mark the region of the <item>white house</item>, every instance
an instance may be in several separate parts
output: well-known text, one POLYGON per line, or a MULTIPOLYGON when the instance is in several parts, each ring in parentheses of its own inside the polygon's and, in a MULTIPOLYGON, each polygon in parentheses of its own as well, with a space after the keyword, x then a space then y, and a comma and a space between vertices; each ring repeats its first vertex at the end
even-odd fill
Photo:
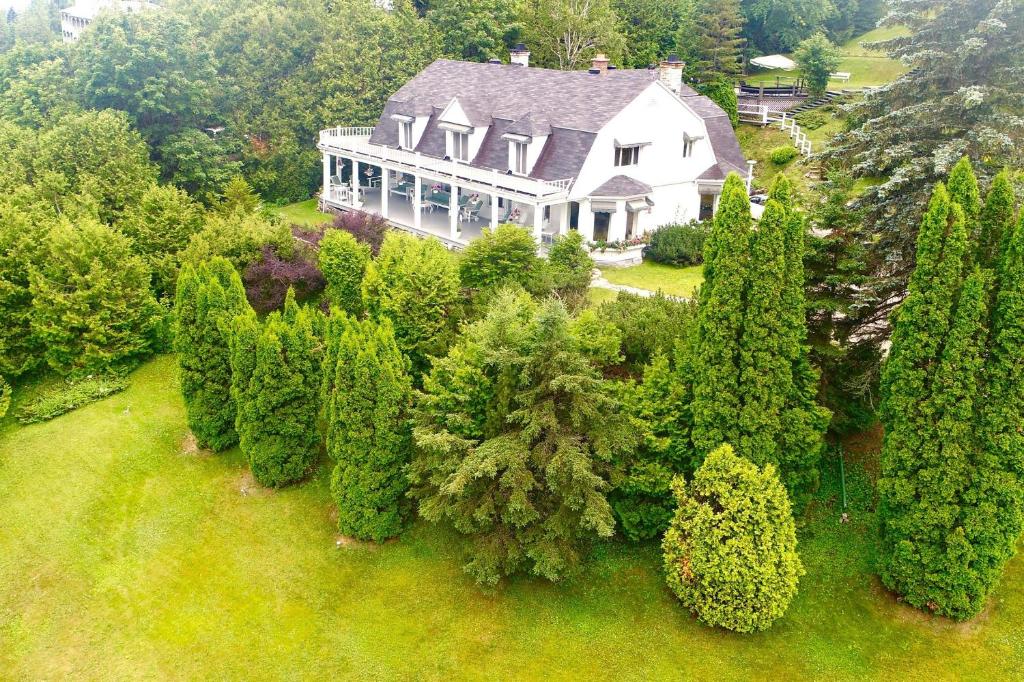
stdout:
POLYGON ((82 33, 101 11, 108 9, 126 12, 136 12, 149 9, 159 9, 158 5, 148 2, 136 0, 79 0, 75 4, 60 11, 60 18, 63 41, 67 43, 78 41, 82 33))
POLYGON ((396 226, 420 234, 437 236, 455 249, 480 235, 481 228, 511 221, 532 228, 539 242, 577 229, 588 242, 626 242, 666 223, 711 217, 727 173, 734 171, 746 178, 751 173, 725 111, 681 82, 683 63, 673 56, 650 69, 617 70, 601 55, 594 59, 591 70, 570 72, 528 67, 529 52, 517 45, 510 64, 437 60, 394 93, 374 128, 334 128, 321 131, 318 146, 323 153, 323 207, 379 213, 396 226))

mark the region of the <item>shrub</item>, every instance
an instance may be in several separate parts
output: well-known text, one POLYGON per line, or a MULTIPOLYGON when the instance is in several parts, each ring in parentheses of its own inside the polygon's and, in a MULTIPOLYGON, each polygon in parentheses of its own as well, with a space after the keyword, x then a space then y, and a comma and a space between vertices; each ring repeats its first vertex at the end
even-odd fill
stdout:
POLYGON ((359 315, 363 309, 361 286, 370 257, 370 248, 367 244, 358 242, 351 233, 341 230, 333 229, 327 231, 319 241, 318 263, 326 283, 327 297, 331 305, 336 306, 353 315, 359 315))
POLYGON ((382 216, 358 211, 350 211, 337 214, 333 223, 333 227, 350 233, 359 241, 369 245, 373 256, 378 254, 383 243, 385 235, 390 229, 387 222, 382 216))
POLYGON ((451 254, 435 239, 424 240, 408 234, 392 231, 386 237, 377 258, 369 264, 363 283, 363 297, 370 315, 378 321, 386 317, 391 320, 398 345, 410 360, 412 375, 417 378, 429 369, 429 356, 444 355, 457 329, 460 298, 460 283, 456 264, 451 254))
POLYGON ((800 113, 795 117, 797 122, 800 126, 809 130, 815 130, 820 128, 828 122, 828 118, 823 112, 815 110, 811 110, 800 113))
MULTIPOLYGON (((43 393, 19 409, 18 420, 20 424, 30 424, 46 421, 126 389, 129 383, 126 378, 107 375, 90 376, 80 380, 67 382, 43 393)), ((7 406, 0 406, 0 417, 6 410, 7 406)), ((9 392, 6 399, 9 401, 9 392)), ((4 399, 0 398, 0 404, 4 399)))
POLYGON ((764 630, 784 614, 797 590, 797 583, 804 570, 796 550, 797 539, 788 496, 772 465, 761 468, 735 454, 729 445, 722 445, 707 456, 690 484, 677 477, 672 484, 678 508, 662 543, 667 583, 680 600, 704 623, 741 632, 764 630))
POLYGON ((246 267, 243 276, 247 299, 257 312, 266 313, 281 308, 289 289, 294 290, 297 301, 304 301, 315 296, 325 289, 325 278, 306 249, 295 248, 290 258, 282 258, 275 247, 265 244, 258 259, 246 267))
POLYGON ((798 150, 793 146, 786 145, 778 147, 772 150, 769 157, 771 162, 776 165, 785 165, 794 159, 798 155, 798 150))
POLYGON ((537 254, 537 244, 529 230, 510 224, 498 226, 494 231, 484 227, 481 237, 471 242, 464 252, 459 262, 459 272, 462 285, 472 289, 491 289, 513 284, 528 288, 531 281, 542 266, 542 262, 537 254))
POLYGON ((156 301, 150 289, 150 270, 141 258, 133 252, 129 238, 93 220, 85 220, 75 225, 58 223, 49 233, 49 255, 30 275, 30 288, 33 299, 32 330, 43 346, 46 361, 53 370, 65 374, 73 372, 83 374, 136 362, 157 349, 166 312, 156 301))
POLYGON ((671 355, 678 339, 686 337, 694 320, 696 311, 694 303, 672 300, 659 293, 650 297, 643 297, 621 291, 616 299, 603 303, 599 310, 601 317, 613 323, 621 332, 622 352, 627 362, 636 368, 648 364, 656 354, 671 355))
POLYGON ((191 237, 188 245, 181 254, 181 261, 196 266, 217 256, 225 257, 240 271, 250 264, 258 260, 265 246, 273 245, 277 254, 289 259, 293 254, 294 240, 288 226, 271 222, 258 215, 237 211, 228 214, 208 213, 203 229, 191 237))
POLYGON ((550 274, 552 288, 572 311, 583 304, 592 278, 594 262, 584 247, 582 235, 577 232, 570 233, 556 237, 548 251, 548 270, 550 274))
POLYGON ((707 227, 696 221, 683 224, 674 224, 662 226, 653 232, 650 238, 650 242, 644 253, 645 257, 658 262, 683 266, 696 265, 703 262, 703 247, 708 231, 707 227))

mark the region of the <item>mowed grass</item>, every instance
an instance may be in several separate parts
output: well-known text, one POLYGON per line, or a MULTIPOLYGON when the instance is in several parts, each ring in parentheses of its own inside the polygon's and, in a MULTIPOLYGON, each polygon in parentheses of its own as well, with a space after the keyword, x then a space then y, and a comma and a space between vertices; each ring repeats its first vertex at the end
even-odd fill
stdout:
POLYGON ((317 199, 311 199, 279 207, 273 209, 286 223, 299 225, 305 227, 311 227, 331 222, 334 217, 330 214, 326 214, 317 210, 317 199))
MULTIPOLYGON (((866 47, 863 45, 883 41, 908 34, 906 27, 897 26, 878 28, 856 37, 839 47, 843 58, 836 72, 847 72, 851 74, 850 81, 830 81, 829 87, 835 89, 849 88, 854 89, 884 85, 894 80, 908 70, 901 62, 890 58, 881 50, 866 47)), ((785 85, 803 74, 799 68, 788 72, 780 69, 759 70, 747 78, 752 85, 764 80, 766 85, 773 84, 776 77, 782 78, 785 85)))
POLYGON ((695 293, 703 280, 702 266, 680 267, 645 260, 642 264, 623 268, 605 268, 600 271, 606 279, 613 284, 624 285, 654 291, 661 291, 669 296, 690 297, 695 293))
POLYGON ((0 432, 0 677, 11 679, 486 679, 927 680, 1008 678, 1024 663, 1024 561, 1015 560, 988 609, 976 622, 958 626, 897 605, 870 574, 870 495, 852 463, 848 468, 852 523, 839 525, 834 463, 827 465, 820 501, 801 522, 800 549, 808 573, 788 614, 767 633, 745 636, 701 626, 681 608, 663 584, 657 547, 612 543, 598 545, 585 573, 558 586, 522 577, 492 590, 479 590, 460 568, 461 540, 448 531, 419 522, 397 541, 380 546, 336 547, 325 470, 297 487, 271 493, 253 488, 240 453, 200 454, 190 451, 173 358, 161 356, 134 373, 128 391, 44 424, 18 428, 8 417, 0 432))

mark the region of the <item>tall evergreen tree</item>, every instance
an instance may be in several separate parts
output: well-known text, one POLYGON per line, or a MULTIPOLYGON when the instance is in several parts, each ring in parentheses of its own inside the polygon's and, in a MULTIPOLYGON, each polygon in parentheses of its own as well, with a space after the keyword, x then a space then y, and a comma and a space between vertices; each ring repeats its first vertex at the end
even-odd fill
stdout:
POLYGON ((857 177, 885 178, 883 182, 871 186, 854 199, 854 207, 864 210, 871 279, 861 288, 860 303, 871 313, 862 315, 858 335, 881 343, 889 333, 884 321, 905 290, 914 262, 916 234, 931 188, 964 154, 973 160, 983 186, 1005 165, 1018 168, 1024 161, 1024 127, 1005 113, 1024 110, 1024 71, 1020 67, 1020 37, 1024 32, 1024 3, 999 0, 890 0, 891 15, 911 30, 881 45, 893 58, 906 60, 913 69, 877 93, 853 105, 851 130, 837 134, 823 154, 824 160, 850 170, 857 177))
POLYGON ((1006 251, 1009 245, 1003 243, 1012 233, 1014 222, 1015 204, 1014 191, 1007 171, 1003 170, 994 178, 980 215, 980 231, 977 242, 977 262, 983 267, 995 269, 1000 253, 1006 251))
POLYGON ((473 547, 466 568, 479 582, 491 584, 521 569, 552 580, 560 579, 579 565, 590 540, 612 535, 615 521, 607 497, 615 461, 623 460, 636 446, 639 434, 602 376, 598 364, 588 354, 563 305, 555 299, 538 304, 525 294, 508 293, 498 298, 484 319, 468 327, 461 341, 433 365, 417 407, 416 450, 410 469, 413 495, 419 499, 419 514, 432 521, 448 521, 460 532, 473 537, 473 547))
POLYGON ((829 417, 827 410, 816 404, 817 376, 809 364, 804 316, 803 275, 803 220, 791 205, 792 187, 780 182, 774 186, 757 231, 752 233, 746 189, 738 175, 727 179, 712 231, 705 246, 705 281, 701 289, 693 378, 693 444, 700 456, 725 443, 735 444, 739 453, 759 465, 774 463, 794 500, 801 505, 817 480, 817 466, 829 417))
POLYGON ((700 0, 697 5, 694 20, 697 31, 696 62, 690 70, 699 81, 709 81, 720 77, 730 78, 738 75, 741 71, 741 53, 745 40, 742 36, 744 20, 740 7, 740 0, 700 0))
POLYGON ((334 374, 327 428, 327 451, 336 462, 330 488, 339 510, 339 532, 378 542, 400 533, 403 521, 403 501, 409 484, 404 470, 411 452, 411 430, 409 420, 411 381, 406 369, 407 362, 396 344, 390 322, 357 321, 349 319, 344 324, 332 325, 331 329, 341 337, 332 343, 337 347, 334 364, 325 364, 324 372, 334 374))
MULTIPOLYGON (((311 310, 298 308, 290 290, 283 311, 270 314, 255 338, 251 372, 247 383, 244 376, 239 376, 235 395, 239 398, 237 423, 241 449, 248 459, 253 475, 260 484, 271 487, 279 487, 298 481, 306 475, 316 460, 319 443, 317 424, 317 397, 320 384, 320 361, 311 310)), ((236 368, 243 369, 240 354, 246 347, 245 338, 233 342, 236 368)), ((235 334, 252 333, 244 317, 235 324, 235 334)))
POLYGON ((240 278, 229 261, 222 258, 215 258, 196 269, 189 265, 184 266, 179 276, 175 305, 177 328, 175 343, 188 424, 198 443, 215 451, 221 451, 237 443, 238 437, 235 427, 236 407, 231 391, 232 381, 229 345, 231 323, 234 317, 249 307, 240 278))
POLYGON ((694 384, 693 418, 694 422, 692 441, 699 452, 706 453, 724 443, 739 442, 739 415, 742 404, 739 383, 744 307, 749 261, 749 244, 751 229, 750 205, 745 186, 737 175, 731 174, 724 185, 711 231, 706 240, 704 250, 704 280, 700 288, 694 384))
POLYGON ((331 304, 340 308, 350 315, 360 315, 363 309, 362 294, 362 283, 370 257, 370 246, 358 242, 351 234, 342 230, 333 229, 327 231, 319 245, 318 258, 319 266, 327 282, 326 295, 331 304))

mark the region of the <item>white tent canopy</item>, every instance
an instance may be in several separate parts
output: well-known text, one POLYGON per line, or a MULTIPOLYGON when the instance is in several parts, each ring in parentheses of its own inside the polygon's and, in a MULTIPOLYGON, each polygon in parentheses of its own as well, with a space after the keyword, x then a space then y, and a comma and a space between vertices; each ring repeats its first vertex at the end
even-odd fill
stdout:
POLYGON ((794 61, 783 55, 776 54, 758 57, 751 60, 750 63, 756 66, 768 69, 780 69, 788 71, 794 69, 798 66, 794 61))

